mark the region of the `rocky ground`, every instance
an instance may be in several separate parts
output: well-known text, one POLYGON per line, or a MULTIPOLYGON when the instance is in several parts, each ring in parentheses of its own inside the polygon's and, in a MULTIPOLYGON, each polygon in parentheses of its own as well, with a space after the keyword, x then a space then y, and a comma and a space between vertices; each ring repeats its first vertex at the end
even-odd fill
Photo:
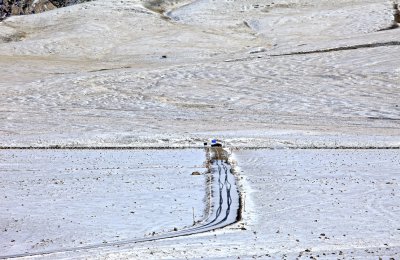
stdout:
POLYGON ((12 15, 22 15, 33 14, 55 9, 58 8, 67 6, 88 1, 89 0, 0 0, 0 21, 5 18, 12 15))

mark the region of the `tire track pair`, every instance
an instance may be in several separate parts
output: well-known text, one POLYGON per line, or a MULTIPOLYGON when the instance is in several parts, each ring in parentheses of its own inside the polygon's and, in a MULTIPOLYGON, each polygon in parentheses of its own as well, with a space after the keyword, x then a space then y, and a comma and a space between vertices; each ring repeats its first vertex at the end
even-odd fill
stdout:
POLYGON ((25 253, 1 256, 0 259, 6 259, 24 257, 41 256, 60 253, 78 252, 88 250, 99 249, 109 247, 153 241, 171 238, 175 238, 180 237, 207 232, 227 226, 236 222, 239 205, 239 192, 236 186, 236 182, 235 177, 231 174, 229 164, 226 163, 222 157, 221 152, 215 149, 216 156, 214 157, 213 166, 213 174, 218 174, 217 183, 215 183, 214 192, 214 208, 204 222, 200 225, 168 233, 150 237, 124 240, 106 243, 75 247, 63 248, 52 250, 46 250, 38 252, 25 253))

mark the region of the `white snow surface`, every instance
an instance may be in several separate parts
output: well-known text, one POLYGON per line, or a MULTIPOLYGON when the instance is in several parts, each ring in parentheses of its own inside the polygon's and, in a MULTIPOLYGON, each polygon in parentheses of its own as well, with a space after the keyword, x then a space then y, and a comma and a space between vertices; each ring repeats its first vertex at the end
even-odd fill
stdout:
MULTIPOLYGON (((400 147, 400 29, 387 30, 393 23, 393 0, 275 0, 179 1, 99 0, 33 15, 10 17, 0 23, 0 147, 18 146, 151 147, 198 147, 211 138, 220 138, 227 147, 280 148, 275 150, 234 150, 234 161, 244 201, 243 220, 235 225, 214 232, 153 242, 47 255, 37 258, 133 259, 200 258, 222 259, 268 257, 288 259, 318 257, 328 259, 356 259, 399 258, 399 150, 288 150, 284 148, 337 147, 400 147), (163 11, 150 3, 163 2, 163 11)), ((10 215, 0 215, 0 223, 9 227, 0 231, 1 250, 11 254, 26 250, 39 250, 116 240, 131 237, 138 237, 191 225, 191 208, 201 220, 204 208, 204 177, 189 175, 196 169, 203 169, 204 154, 199 151, 136 151, 104 151, 107 157, 99 157, 98 151, 33 151, 0 150, 1 212, 8 211, 10 215), (105 193, 118 203, 113 211, 112 205, 98 200, 105 193), (42 201, 51 206, 44 215, 42 201), (129 204, 137 198, 137 206, 129 204)))
POLYGON ((398 258, 400 253, 400 203, 399 196, 400 156, 397 150, 279 150, 249 150, 235 151, 232 158, 237 164, 236 168, 244 199, 243 220, 233 226, 212 232, 185 237, 122 246, 118 248, 113 247, 75 252, 61 253, 40 257, 46 259, 64 258, 101 259, 232 259, 239 257, 243 259, 257 258, 266 259, 309 259, 313 257, 323 259, 383 259, 398 258))
POLYGON ((0 134, 0 145, 5 146, 40 146, 55 145, 90 146, 201 146, 203 141, 213 137, 221 138, 234 146, 290 147, 307 146, 399 146, 400 98, 399 36, 398 29, 380 31, 393 23, 392 2, 388 0, 374 1, 348 0, 329 1, 301 0, 255 1, 166 1, 166 13, 162 15, 144 7, 149 7, 148 1, 127 1, 105 0, 91 2, 33 15, 11 17, 0 23, 0 134), (297 55, 279 56, 293 52, 322 51, 326 52, 297 55), (337 50, 344 47, 353 49, 337 50))
POLYGON ((32 253, 123 241, 171 232, 175 228, 179 229, 192 226, 194 210, 196 222, 206 218, 205 211, 207 206, 206 181, 203 175, 197 177, 190 174, 195 171, 204 172, 208 169, 204 168, 205 155, 203 150, 159 150, 0 150, 0 221, 0 256, 19 254, 27 252, 32 253))

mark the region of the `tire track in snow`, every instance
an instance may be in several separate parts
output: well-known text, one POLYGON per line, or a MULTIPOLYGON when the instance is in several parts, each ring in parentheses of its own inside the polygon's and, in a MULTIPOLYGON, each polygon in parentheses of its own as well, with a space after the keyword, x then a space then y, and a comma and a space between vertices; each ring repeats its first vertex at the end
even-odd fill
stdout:
POLYGON ((208 232, 214 230, 222 228, 234 223, 239 219, 240 209, 239 191, 236 185, 236 180, 231 171, 231 167, 227 162, 228 157, 222 148, 211 148, 213 152, 213 156, 211 160, 212 164, 212 172, 213 176, 216 181, 212 182, 212 196, 213 204, 208 217, 197 226, 195 226, 155 236, 142 238, 124 240, 107 243, 89 245, 85 246, 65 248, 28 253, 30 252, 18 254, 0 256, 0 259, 9 259, 13 258, 41 256, 52 254, 74 252, 117 246, 146 242, 179 237, 208 232))

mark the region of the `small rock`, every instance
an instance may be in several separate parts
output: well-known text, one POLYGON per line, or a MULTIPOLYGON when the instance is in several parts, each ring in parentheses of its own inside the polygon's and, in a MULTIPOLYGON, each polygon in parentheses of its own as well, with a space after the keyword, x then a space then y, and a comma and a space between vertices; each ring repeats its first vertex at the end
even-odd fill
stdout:
POLYGON ((193 171, 191 175, 198 175, 196 176, 201 175, 201 173, 197 171, 194 172, 193 171))

